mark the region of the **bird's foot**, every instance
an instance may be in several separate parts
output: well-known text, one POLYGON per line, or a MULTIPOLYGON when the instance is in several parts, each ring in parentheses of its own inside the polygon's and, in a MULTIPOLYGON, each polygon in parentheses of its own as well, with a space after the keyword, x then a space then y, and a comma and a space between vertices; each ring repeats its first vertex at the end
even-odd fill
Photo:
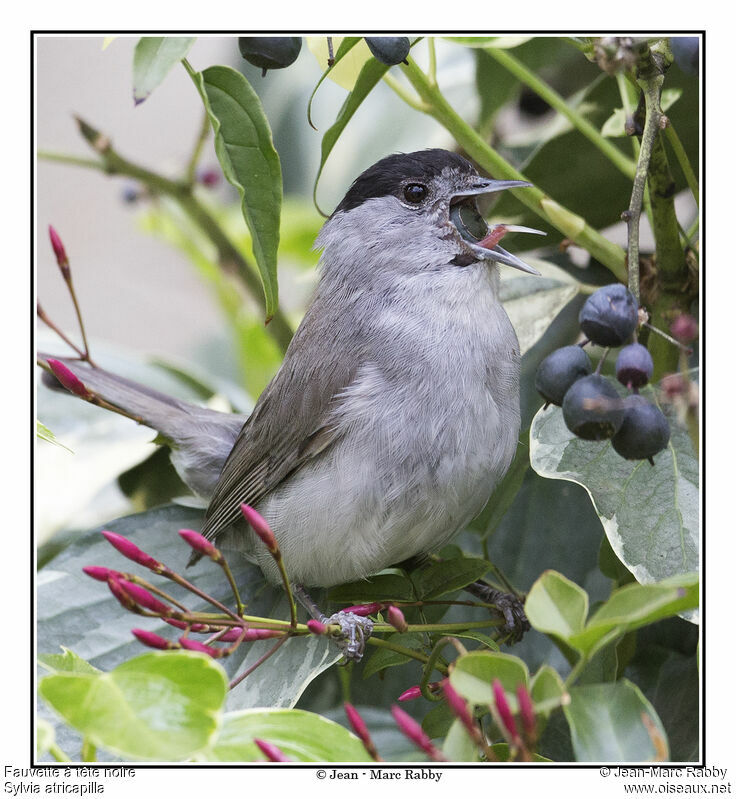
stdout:
POLYGON ((466 588, 474 595, 486 602, 495 605, 505 622, 499 629, 501 633, 507 636, 509 643, 515 643, 521 640, 525 632, 531 629, 530 624, 525 613, 523 599, 514 594, 501 591, 482 581, 477 581, 466 588))
POLYGON ((373 621, 368 618, 349 611, 340 611, 329 617, 322 617, 321 621, 327 625, 339 625, 340 631, 332 634, 332 638, 339 647, 347 661, 360 661, 364 653, 365 643, 372 633, 373 629, 373 621))

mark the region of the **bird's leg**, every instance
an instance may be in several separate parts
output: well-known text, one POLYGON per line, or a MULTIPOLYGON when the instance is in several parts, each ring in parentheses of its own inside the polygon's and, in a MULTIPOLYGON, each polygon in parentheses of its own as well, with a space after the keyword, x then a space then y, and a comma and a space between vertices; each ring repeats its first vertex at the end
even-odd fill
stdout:
POLYGON ((485 602, 495 605, 506 621, 500 631, 509 635, 509 640, 514 643, 520 641, 524 633, 530 629, 530 625, 524 610, 523 599, 513 593, 502 591, 482 580, 478 580, 465 587, 466 591, 485 602))
POLYGON ((372 633, 374 623, 368 618, 351 612, 339 611, 328 618, 324 615, 303 586, 295 585, 293 588, 295 596, 302 605, 312 617, 326 625, 339 625, 340 631, 331 636, 348 661, 360 661, 364 653, 365 643, 372 633))

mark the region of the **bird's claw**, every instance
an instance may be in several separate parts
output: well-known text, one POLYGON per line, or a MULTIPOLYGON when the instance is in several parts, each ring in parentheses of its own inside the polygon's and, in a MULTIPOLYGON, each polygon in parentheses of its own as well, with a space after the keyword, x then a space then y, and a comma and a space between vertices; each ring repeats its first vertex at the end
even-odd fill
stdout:
POLYGON ((339 625, 340 631, 332 634, 332 638, 338 645, 348 661, 360 661, 364 653, 365 643, 372 633, 373 629, 373 621, 366 617, 358 615, 350 611, 339 611, 331 616, 322 618, 323 623, 327 625, 339 625))
POLYGON ((499 595, 493 598, 493 602, 504 618, 505 624, 500 628, 501 632, 509 636, 509 643, 515 643, 520 641, 523 636, 530 628, 530 624, 525 614, 523 602, 517 597, 512 594, 499 592, 499 595))

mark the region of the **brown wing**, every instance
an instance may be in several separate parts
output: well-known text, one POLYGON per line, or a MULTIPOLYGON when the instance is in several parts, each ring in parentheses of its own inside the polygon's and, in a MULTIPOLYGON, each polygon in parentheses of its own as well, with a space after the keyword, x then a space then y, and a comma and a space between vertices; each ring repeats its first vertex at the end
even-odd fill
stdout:
POLYGON ((205 517, 203 534, 212 539, 240 517, 240 503, 254 504, 303 464, 330 445, 340 435, 329 425, 329 416, 336 398, 352 381, 358 369, 360 354, 354 348, 337 347, 337 341, 324 317, 319 315, 313 305, 310 311, 312 322, 306 317, 292 341, 281 368, 259 399, 252 414, 245 423, 223 468, 205 517))

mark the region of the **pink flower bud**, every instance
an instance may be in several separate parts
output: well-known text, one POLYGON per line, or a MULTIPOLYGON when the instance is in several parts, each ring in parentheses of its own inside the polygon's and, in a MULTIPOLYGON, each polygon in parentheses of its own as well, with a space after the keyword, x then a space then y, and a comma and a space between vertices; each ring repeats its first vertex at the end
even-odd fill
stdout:
POLYGON ((389 605, 387 612, 387 621, 399 632, 404 633, 409 629, 403 613, 399 608, 393 605, 389 605))
POLYGON ((478 734, 478 728, 468 708, 467 702, 460 696, 451 684, 448 678, 442 681, 443 693, 450 709, 454 715, 458 718, 469 733, 475 738, 478 734))
POLYGON ((127 558, 147 568, 157 572, 164 570, 165 566, 141 550, 133 543, 121 535, 108 531, 103 531, 102 534, 112 546, 127 558))
POLYGON ((240 508, 242 513, 248 523, 273 555, 279 552, 279 548, 272 530, 262 516, 252 507, 242 502, 240 508))
POLYGON ((694 317, 688 314, 680 314, 672 323, 670 327, 670 331, 677 340, 684 344, 692 342, 698 336, 698 324, 694 317))
POLYGON ((536 721, 534 708, 530 694, 524 683, 518 683, 516 691, 519 704, 521 721, 528 741, 533 741, 536 739, 536 721))
POLYGON ((345 702, 344 707, 348 720, 355 733, 364 745, 364 747, 374 760, 380 760, 374 743, 364 721, 358 712, 352 704, 345 702))
POLYGON ((150 631, 139 629, 133 629, 132 632, 139 641, 146 646, 157 649, 164 650, 179 648, 179 645, 164 638, 150 631))
POLYGON ((123 573, 101 566, 87 566, 83 568, 83 572, 94 579, 103 582, 107 582, 110 577, 118 579, 124 578, 123 573))
POLYGON ((156 613, 167 615, 172 612, 172 608, 159 600, 155 597, 146 589, 132 582, 122 579, 117 580, 127 595, 131 597, 135 603, 156 613))
POLYGON ((515 722, 505 695, 503 687, 499 679, 495 678, 492 685, 495 703, 499 716, 511 739, 516 740, 519 738, 515 722))
POLYGON ((261 750, 271 762, 291 762, 291 760, 275 745, 258 738, 254 738, 254 742, 261 750))
POLYGON ((114 577, 110 576, 107 582, 109 588, 111 592, 124 608, 133 612, 138 612, 139 609, 134 599, 126 592, 121 583, 121 581, 114 577))
POLYGON ((391 713, 395 720, 400 731, 418 747, 427 753, 433 761, 443 761, 447 759, 444 756, 434 745, 429 737, 422 729, 420 724, 399 707, 396 705, 391 706, 391 713))
POLYGON ((81 380, 63 363, 53 358, 48 358, 47 361, 49 367, 56 378, 68 391, 86 400, 94 396, 87 388, 81 380))
POLYGON ((406 690, 398 697, 398 701, 408 701, 416 699, 422 697, 421 689, 419 685, 410 687, 406 690))
POLYGON ((327 632, 327 626, 320 621, 313 619, 308 621, 306 625, 309 630, 313 633, 317 635, 325 635, 327 632))
POLYGON ((219 562, 223 559, 220 551, 206 538, 200 534, 192 530, 182 529, 179 534, 194 550, 210 558, 215 562, 219 562))
POLYGON ((208 646, 199 642, 192 640, 182 636, 179 638, 179 642, 184 649, 200 652, 208 655, 214 658, 219 658, 223 656, 223 651, 217 648, 208 646))
POLYGON ((373 615, 381 611, 386 607, 386 603, 376 602, 359 605, 342 608, 344 613, 352 612, 356 615, 363 616, 373 615))
POLYGON ((65 280, 69 280, 70 272, 69 263, 64 246, 56 230, 49 224, 48 230, 52 248, 60 269, 65 280))
POLYGON ((197 175, 197 180, 203 185, 209 188, 216 186, 219 182, 221 177, 220 172, 214 168, 206 168, 199 171, 197 175))

